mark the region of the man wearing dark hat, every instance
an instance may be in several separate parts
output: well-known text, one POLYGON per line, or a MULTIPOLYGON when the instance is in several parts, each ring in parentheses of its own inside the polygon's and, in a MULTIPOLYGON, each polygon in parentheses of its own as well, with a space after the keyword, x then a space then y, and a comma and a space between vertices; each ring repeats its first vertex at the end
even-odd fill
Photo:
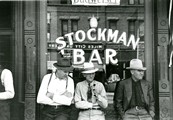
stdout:
POLYGON ((78 120, 105 120, 105 115, 103 111, 108 105, 108 101, 106 96, 106 92, 104 87, 102 83, 98 81, 94 80, 96 70, 97 72, 98 70, 98 68, 95 68, 93 63, 89 63, 88 62, 84 63, 84 69, 82 72, 83 76, 86 78, 84 81, 78 83, 76 87, 75 96, 75 106, 79 109, 80 109, 78 120))
POLYGON ((69 72, 73 70, 73 68, 70 59, 66 58, 61 58, 56 61, 58 62, 53 65, 57 68, 55 72, 51 74, 48 74, 44 76, 39 90, 37 98, 37 102, 44 105, 42 112, 43 113, 42 120, 69 120, 70 110, 71 112, 70 106, 72 102, 74 91, 74 82, 72 78, 68 76, 69 72))
POLYGON ((131 77, 127 79, 120 81, 119 85, 118 86, 116 95, 115 100, 116 107, 119 114, 123 120, 151 120, 153 119, 155 114, 154 111, 154 104, 153 91, 151 83, 143 79, 144 73, 144 72, 146 69, 147 68, 143 67, 142 61, 138 59, 132 59, 130 62, 130 67, 125 68, 128 69, 130 69, 131 75, 131 77))

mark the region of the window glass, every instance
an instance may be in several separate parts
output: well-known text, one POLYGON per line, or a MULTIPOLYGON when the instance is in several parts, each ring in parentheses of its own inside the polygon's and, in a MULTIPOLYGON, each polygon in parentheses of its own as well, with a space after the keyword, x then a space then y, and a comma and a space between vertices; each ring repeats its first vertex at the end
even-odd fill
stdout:
POLYGON ((0 29, 8 29, 12 28, 12 19, 13 21, 12 12, 12 3, 7 1, 3 1, 5 2, 0 2, 0 17, 1 15, 0 20, 0 29))
POLYGON ((144 4, 144 0, 139 0, 139 4, 144 4))
POLYGON ((61 2, 59 3, 63 4, 67 4, 67 0, 61 0, 61 2))
POLYGON ((128 36, 132 35, 131 34, 135 35, 135 21, 134 20, 130 20, 128 21, 129 23, 128 29, 129 27, 128 32, 128 36))
MULTIPOLYGON (((52 63, 55 62, 59 54, 63 55, 61 56, 74 58, 72 52, 75 49, 80 49, 84 51, 84 55, 85 61, 88 61, 92 58, 93 50, 97 50, 99 54, 98 56, 101 60, 102 64, 94 63, 100 69, 96 74, 95 79, 103 83, 105 87, 107 92, 113 93, 114 90, 118 81, 130 77, 130 72, 125 68, 129 66, 130 60, 134 58, 140 58, 144 63, 144 54, 145 46, 144 35, 145 37, 144 28, 144 11, 143 0, 135 0, 121 1, 121 4, 113 6, 112 5, 98 6, 73 5, 71 3, 67 5, 63 4, 49 5, 49 0, 48 1, 48 11, 46 12, 50 14, 50 28, 48 27, 50 33, 51 43, 49 41, 48 53, 47 57, 49 62, 47 66, 51 70, 52 63), (116 59, 118 60, 117 64, 110 63, 105 63, 106 59, 107 59, 105 53, 109 49, 116 51, 116 55, 111 59, 116 59), (57 37, 62 37, 61 41, 66 41, 67 45, 62 53, 57 50, 55 41, 57 37), (63 36, 67 34, 71 34, 71 38, 73 45, 69 47, 69 40, 63 36), (92 24, 95 30, 91 30, 92 27, 88 27, 91 25, 91 19, 94 15, 95 19, 92 19, 92 24), (139 43, 137 43, 138 37, 139 39, 139 43), (112 31, 107 31, 110 29, 112 31)), ((76 83, 83 80, 83 76, 81 75, 80 68, 80 64, 73 72, 73 76, 76 83)), ((81 60, 79 57, 77 60, 81 60)), ((51 0, 51 4, 53 1, 51 0)))
POLYGON ((117 20, 109 20, 109 28, 113 30, 116 30, 117 28, 117 20))
POLYGON ((135 4, 135 1, 133 0, 129 0, 129 5, 131 5, 135 4))
POLYGON ((62 20, 62 35, 64 35, 68 33, 68 20, 62 20))
POLYGON ((71 20, 71 24, 72 32, 76 32, 78 29, 78 20, 71 20))

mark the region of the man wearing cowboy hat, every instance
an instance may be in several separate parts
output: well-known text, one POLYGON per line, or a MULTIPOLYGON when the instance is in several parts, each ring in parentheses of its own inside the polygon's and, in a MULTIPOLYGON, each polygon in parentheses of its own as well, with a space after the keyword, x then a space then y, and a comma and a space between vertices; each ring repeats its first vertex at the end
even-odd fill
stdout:
POLYGON ((97 72, 98 70, 98 68, 95 68, 93 63, 89 62, 91 63, 86 62, 85 64, 84 62, 84 69, 82 72, 83 75, 86 79, 83 81, 78 83, 76 87, 75 96, 75 106, 80 109, 79 116, 78 115, 78 120, 105 120, 105 116, 103 111, 101 110, 108 106, 108 100, 107 102, 106 92, 104 87, 102 83, 98 81, 94 80, 96 70, 97 72))
POLYGON ((56 70, 54 73, 45 75, 43 78, 38 94, 37 99, 37 103, 43 104, 44 106, 42 110, 42 120, 69 120, 70 108, 70 106, 72 102, 74 91, 74 82, 72 78, 68 76, 69 72, 73 70, 73 68, 70 59, 65 58, 61 58, 57 60, 57 63, 54 63, 55 68, 56 66, 56 70))
POLYGON ((127 79, 120 81, 119 85, 118 86, 116 95, 115 100, 116 107, 119 114, 123 120, 152 120, 154 117, 154 103, 153 92, 151 83, 143 79, 144 73, 144 72, 146 69, 147 68, 143 67, 142 61, 138 59, 132 59, 130 62, 130 67, 125 68, 128 69, 129 69, 131 73, 131 77, 127 79))

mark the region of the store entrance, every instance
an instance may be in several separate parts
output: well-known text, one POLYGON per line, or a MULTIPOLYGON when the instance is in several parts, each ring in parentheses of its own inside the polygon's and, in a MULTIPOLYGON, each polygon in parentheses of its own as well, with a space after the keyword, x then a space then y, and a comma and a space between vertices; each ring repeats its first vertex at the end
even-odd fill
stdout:
POLYGON ((13 51, 12 53, 13 49, 12 51, 13 47, 12 42, 12 37, 8 35, 0 35, 0 66, 1 64, 4 68, 11 69, 9 70, 13 71, 13 51))

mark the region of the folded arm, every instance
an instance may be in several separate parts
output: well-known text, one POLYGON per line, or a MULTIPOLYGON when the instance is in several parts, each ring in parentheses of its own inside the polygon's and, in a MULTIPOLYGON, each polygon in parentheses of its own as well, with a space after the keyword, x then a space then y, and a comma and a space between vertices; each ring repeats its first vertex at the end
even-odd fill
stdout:
POLYGON ((12 99, 14 96, 15 95, 13 83, 13 77, 11 71, 10 71, 6 69, 2 72, 2 77, 1 77, 3 85, 4 85, 5 89, 5 91, 4 92, 0 92, 0 100, 12 99))

